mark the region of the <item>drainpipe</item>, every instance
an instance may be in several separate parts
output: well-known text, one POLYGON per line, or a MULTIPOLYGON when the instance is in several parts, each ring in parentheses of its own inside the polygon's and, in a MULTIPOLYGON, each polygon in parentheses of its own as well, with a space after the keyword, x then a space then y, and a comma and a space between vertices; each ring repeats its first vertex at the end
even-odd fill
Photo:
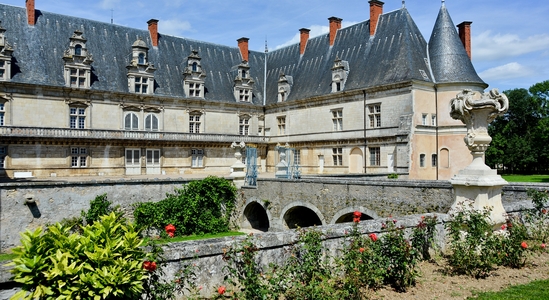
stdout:
POLYGON ((363 90, 363 116, 364 144, 364 174, 367 174, 367 160, 366 156, 367 150, 366 129, 366 123, 367 125, 366 116, 366 112, 367 108, 366 107, 366 103, 367 95, 366 90, 363 90))
POLYGON ((435 91, 435 101, 436 121, 435 125, 436 135, 435 133, 436 141, 436 145, 435 143, 436 151, 436 159, 437 157, 436 166, 436 180, 440 179, 439 178, 439 165, 440 157, 438 156, 439 152, 439 125, 438 127, 439 120, 438 101, 438 90, 436 85, 436 83, 434 87, 435 91))

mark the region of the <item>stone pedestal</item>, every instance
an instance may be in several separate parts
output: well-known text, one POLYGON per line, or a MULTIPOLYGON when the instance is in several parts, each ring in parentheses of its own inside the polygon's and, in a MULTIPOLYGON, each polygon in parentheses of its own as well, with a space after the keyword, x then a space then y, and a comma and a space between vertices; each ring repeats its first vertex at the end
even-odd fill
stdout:
POLYGON ((491 141, 487 131, 488 124, 498 116, 506 112, 508 108, 508 101, 505 95, 495 89, 486 94, 482 94, 481 98, 473 101, 473 92, 465 90, 452 100, 450 114, 452 118, 461 120, 467 127, 467 134, 464 140, 473 157, 472 163, 453 177, 450 181, 455 191, 455 200, 450 210, 450 214, 458 209, 462 209, 470 207, 477 210, 490 209, 490 221, 496 226, 503 224, 506 220, 506 213, 501 202, 502 186, 508 184, 497 172, 486 165, 484 161, 484 154, 491 141))
POLYGON ((235 155, 236 161, 231 167, 232 171, 229 176, 229 177, 233 179, 233 182, 239 190, 245 183, 246 172, 245 171, 246 165, 242 163, 241 158, 242 158, 241 149, 245 148, 245 143, 243 142, 239 143, 233 142, 230 147, 235 149, 235 155))
POLYGON ((288 178, 288 164, 285 160, 286 155, 285 153, 285 149, 280 152, 280 161, 276 166, 275 178, 288 178))

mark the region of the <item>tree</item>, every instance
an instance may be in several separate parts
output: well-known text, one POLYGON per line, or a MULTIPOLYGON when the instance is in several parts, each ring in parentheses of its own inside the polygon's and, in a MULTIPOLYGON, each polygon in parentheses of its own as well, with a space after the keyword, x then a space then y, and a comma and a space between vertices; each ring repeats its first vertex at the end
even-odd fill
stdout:
POLYGON ((527 90, 522 88, 504 91, 509 100, 509 111, 490 124, 489 133, 492 138, 492 143, 486 153, 486 161, 489 166, 503 166, 505 172, 527 174, 549 172, 549 151, 546 146, 549 139, 549 80, 534 85, 527 90))

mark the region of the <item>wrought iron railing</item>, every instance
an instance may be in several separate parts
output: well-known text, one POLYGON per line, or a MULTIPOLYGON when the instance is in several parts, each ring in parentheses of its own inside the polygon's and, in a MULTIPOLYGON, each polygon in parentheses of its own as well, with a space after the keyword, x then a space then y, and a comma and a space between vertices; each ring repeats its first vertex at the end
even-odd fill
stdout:
POLYGON ((41 127, 27 127, 5 126, 0 126, 0 137, 24 137, 47 138, 52 138, 101 139, 126 140, 143 140, 166 141, 193 141, 216 142, 227 142, 242 141, 246 143, 262 143, 267 141, 265 136, 249 136, 239 135, 202 133, 196 134, 192 133, 136 131, 116 130, 84 129, 53 128, 41 127))

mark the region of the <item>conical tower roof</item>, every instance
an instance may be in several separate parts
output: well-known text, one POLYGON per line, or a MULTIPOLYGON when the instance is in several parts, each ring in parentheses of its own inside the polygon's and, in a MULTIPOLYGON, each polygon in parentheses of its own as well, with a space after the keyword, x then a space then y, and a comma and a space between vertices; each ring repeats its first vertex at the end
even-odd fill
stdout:
POLYGON ((429 56, 432 70, 434 77, 436 83, 451 83, 455 82, 464 83, 476 83, 487 86, 487 84, 478 76, 466 51, 460 39, 455 26, 443 2, 440 10, 431 35, 428 46, 429 56))

